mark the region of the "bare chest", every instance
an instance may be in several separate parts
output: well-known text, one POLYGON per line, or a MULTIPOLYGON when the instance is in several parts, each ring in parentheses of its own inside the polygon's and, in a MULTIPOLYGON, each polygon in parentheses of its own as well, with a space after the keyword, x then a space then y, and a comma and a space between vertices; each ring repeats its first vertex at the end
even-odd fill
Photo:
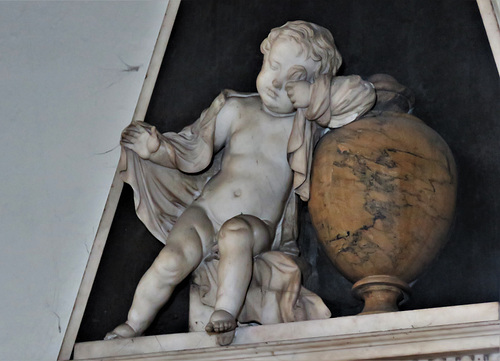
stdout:
POLYGON ((282 158, 287 156, 287 147, 293 124, 293 116, 281 117, 274 117, 266 113, 259 108, 251 111, 242 111, 239 117, 233 123, 231 130, 231 135, 225 149, 232 154, 245 154, 249 156, 253 155, 268 158, 275 157, 282 158))

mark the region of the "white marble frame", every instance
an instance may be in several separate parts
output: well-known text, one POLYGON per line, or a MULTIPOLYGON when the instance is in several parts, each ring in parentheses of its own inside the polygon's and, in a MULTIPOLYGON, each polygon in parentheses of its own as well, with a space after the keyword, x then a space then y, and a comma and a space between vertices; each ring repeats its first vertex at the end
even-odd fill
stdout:
POLYGON ((477 2, 485 28, 492 51, 497 67, 499 73, 500 75, 500 0, 477 0, 477 2))
MULTIPOLYGON (((74 348, 77 335, 102 255, 121 194, 123 183, 116 172, 111 187, 83 277, 59 354, 58 360, 70 360, 74 348)), ((143 120, 147 110, 166 49, 181 0, 169 0, 165 15, 147 72, 146 76, 132 120, 143 120)), ((500 0, 477 0, 478 5, 496 63, 500 75, 500 13, 494 14, 500 10, 500 0)), ((139 359, 175 359, 182 356, 176 351, 172 352, 176 352, 175 356, 170 352, 153 355, 146 355, 139 359)), ((205 354, 206 350, 213 352, 215 349, 205 349, 200 351, 192 350, 184 351, 185 360, 200 354, 205 354)), ((238 352, 242 359, 251 359, 255 353, 255 348, 249 346, 248 358, 244 358, 246 353, 241 351, 247 346, 241 345, 238 352)), ((494 354, 495 360, 500 360, 500 336, 498 336, 498 346, 494 354)), ((258 358, 267 359, 267 353, 275 354, 273 350, 262 349, 264 353, 258 358)), ((332 359, 332 349, 328 349, 325 358, 332 359)), ((312 347, 311 351, 319 358, 320 354, 312 347)), ((215 352, 212 356, 223 358, 222 354, 215 352)), ((126 356, 118 359, 137 359, 136 355, 130 358, 126 356)), ((500 332, 498 321, 494 327, 500 332)), ((307 346, 308 339, 303 339, 307 346)), ((397 359, 401 359, 398 355, 397 359)))
MULTIPOLYGON (((58 358, 58 360, 69 360, 72 353, 77 335, 99 265, 123 187, 123 183, 116 171, 114 177, 111 187, 91 251, 69 322, 62 344, 58 358)), ((143 120, 147 111, 169 39, 177 13, 180 4, 180 0, 169 0, 166 11, 153 52, 152 56, 132 120, 143 120)))

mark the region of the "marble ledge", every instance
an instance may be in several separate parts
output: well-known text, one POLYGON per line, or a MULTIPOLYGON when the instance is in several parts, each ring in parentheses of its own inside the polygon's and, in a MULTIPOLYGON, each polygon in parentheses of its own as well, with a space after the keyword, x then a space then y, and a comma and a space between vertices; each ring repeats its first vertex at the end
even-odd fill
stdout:
POLYGON ((226 347, 217 346, 215 337, 202 332, 141 337, 140 338, 79 343, 75 345, 74 360, 100 359, 105 360, 237 360, 310 360, 314 353, 314 360, 419 360, 440 357, 445 361, 447 356, 472 355, 482 354, 484 360, 488 359, 487 353, 495 354, 500 352, 500 325, 499 302, 488 303, 389 313, 345 317, 322 320, 271 325, 242 327, 237 330, 233 344, 226 347))

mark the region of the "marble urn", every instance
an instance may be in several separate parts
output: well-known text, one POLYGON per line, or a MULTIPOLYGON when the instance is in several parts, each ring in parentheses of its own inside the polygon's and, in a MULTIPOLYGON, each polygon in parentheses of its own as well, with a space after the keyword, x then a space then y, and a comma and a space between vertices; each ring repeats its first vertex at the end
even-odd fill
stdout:
POLYGON ((310 213, 320 241, 332 262, 347 279, 354 283, 353 294, 366 302, 362 313, 390 312, 398 310, 398 302, 410 293, 409 285, 434 259, 447 240, 454 215, 457 181, 455 163, 451 152, 445 141, 421 120, 407 113, 413 107, 414 99, 412 93, 389 76, 375 75, 369 79, 377 89, 377 103, 374 109, 364 117, 348 125, 325 134, 316 148, 312 172, 311 197, 309 204, 310 213))

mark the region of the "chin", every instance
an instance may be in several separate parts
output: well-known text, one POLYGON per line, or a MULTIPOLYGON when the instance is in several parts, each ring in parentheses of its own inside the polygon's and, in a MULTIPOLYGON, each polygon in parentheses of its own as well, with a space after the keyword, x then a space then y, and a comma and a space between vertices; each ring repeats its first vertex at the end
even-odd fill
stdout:
POLYGON ((262 101, 266 108, 273 112, 280 114, 286 114, 291 113, 295 111, 292 104, 278 104, 280 103, 266 101, 263 97, 261 97, 262 101))
POLYGON ((292 107, 294 106, 276 106, 275 108, 271 109, 273 111, 280 114, 285 114, 292 113, 296 110, 292 107))

